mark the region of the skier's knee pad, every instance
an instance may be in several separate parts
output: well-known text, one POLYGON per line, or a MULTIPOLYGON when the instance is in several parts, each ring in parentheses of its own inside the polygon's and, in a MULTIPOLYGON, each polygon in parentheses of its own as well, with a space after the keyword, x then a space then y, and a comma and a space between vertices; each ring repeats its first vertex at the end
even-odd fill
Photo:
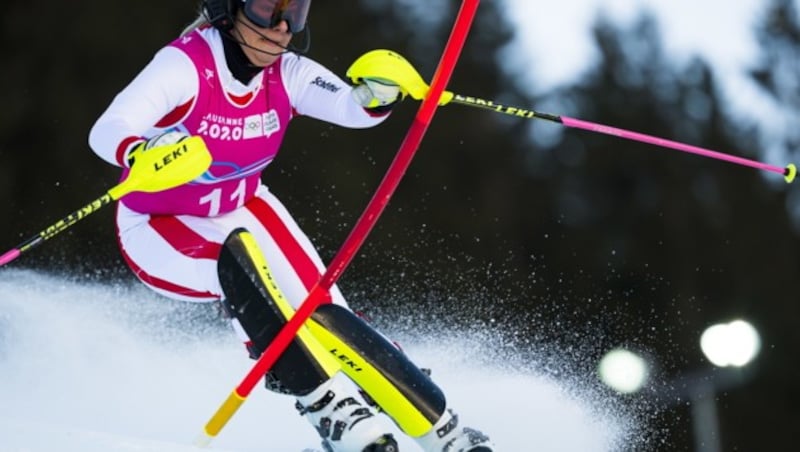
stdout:
POLYGON ((401 351, 392 343, 355 314, 343 307, 333 304, 325 304, 318 308, 308 323, 311 332, 339 362, 342 368, 398 425, 402 430, 411 436, 420 436, 428 432, 445 411, 446 399, 440 388, 401 351))
MULTIPOLYGON (((225 297, 222 303, 229 314, 237 320, 251 341, 249 348, 252 358, 258 358, 277 335, 294 311, 275 285, 266 263, 251 234, 242 228, 231 233, 224 243, 218 262, 218 273, 225 297)), ((274 364, 264 379, 269 389, 298 396, 307 394, 327 380, 338 370, 339 366, 326 349, 321 346, 310 333, 306 327, 302 327, 295 338, 274 364)))

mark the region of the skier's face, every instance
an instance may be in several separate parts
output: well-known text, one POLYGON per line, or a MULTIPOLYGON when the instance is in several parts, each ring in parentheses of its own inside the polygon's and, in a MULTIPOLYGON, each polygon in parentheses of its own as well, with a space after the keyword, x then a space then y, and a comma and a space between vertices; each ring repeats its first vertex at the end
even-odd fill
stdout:
POLYGON ((286 48, 291 40, 292 34, 289 30, 288 23, 284 20, 277 23, 274 27, 268 28, 261 27, 251 21, 239 10, 234 29, 241 39, 244 44, 240 44, 245 54, 252 64, 261 67, 266 67, 275 62, 280 54, 284 53, 286 48))

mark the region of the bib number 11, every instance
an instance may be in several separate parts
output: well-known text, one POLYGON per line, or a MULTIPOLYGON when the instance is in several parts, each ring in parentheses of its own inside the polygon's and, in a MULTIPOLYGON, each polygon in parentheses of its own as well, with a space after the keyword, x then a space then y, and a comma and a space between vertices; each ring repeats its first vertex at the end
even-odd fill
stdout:
MULTIPOLYGON (((207 195, 201 198, 199 203, 202 205, 207 203, 209 207, 208 215, 213 217, 219 215, 222 206, 223 198, 223 188, 216 188, 207 195)), ((226 212, 243 206, 244 204, 246 192, 246 179, 241 179, 239 183, 234 191, 230 195, 226 201, 234 204, 234 208, 227 208, 226 212)))

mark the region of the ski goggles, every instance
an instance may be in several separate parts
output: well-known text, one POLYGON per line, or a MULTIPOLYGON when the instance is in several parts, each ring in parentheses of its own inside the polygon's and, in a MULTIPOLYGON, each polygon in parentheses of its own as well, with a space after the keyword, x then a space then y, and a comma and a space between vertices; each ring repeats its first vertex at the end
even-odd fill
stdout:
POLYGON ((274 27, 284 20, 288 23, 290 33, 297 33, 303 30, 306 24, 308 12, 310 8, 311 0, 246 0, 244 3, 244 12, 247 18, 255 24, 263 28, 270 28, 274 27))

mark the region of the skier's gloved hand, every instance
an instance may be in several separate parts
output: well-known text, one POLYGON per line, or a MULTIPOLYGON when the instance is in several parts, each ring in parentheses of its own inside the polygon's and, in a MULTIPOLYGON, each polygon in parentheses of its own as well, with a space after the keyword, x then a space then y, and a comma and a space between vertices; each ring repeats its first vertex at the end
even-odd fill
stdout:
POLYGON ((382 82, 390 82, 394 85, 398 86, 401 94, 401 99, 409 95, 414 99, 423 100, 427 94, 429 87, 409 61, 394 51, 379 49, 367 52, 355 60, 347 71, 347 77, 356 85, 363 84, 365 80, 372 80, 382 82))
POLYGON ((401 100, 410 94, 414 99, 422 99, 428 91, 428 87, 413 67, 404 57, 390 50, 379 49, 368 52, 356 59, 347 72, 347 76, 355 86, 353 90, 353 97, 358 103, 371 111, 382 110, 388 111, 401 100))
POLYGON ((365 77, 358 80, 356 85, 352 91, 352 96, 358 104, 369 110, 380 112, 388 112, 398 101, 402 99, 402 93, 398 84, 389 79, 374 77, 365 77))
POLYGON ((154 136, 147 140, 134 145, 128 152, 125 159, 127 163, 128 167, 130 167, 135 163, 136 157, 147 150, 162 146, 171 145, 178 143, 190 137, 186 133, 178 131, 170 131, 154 136))

